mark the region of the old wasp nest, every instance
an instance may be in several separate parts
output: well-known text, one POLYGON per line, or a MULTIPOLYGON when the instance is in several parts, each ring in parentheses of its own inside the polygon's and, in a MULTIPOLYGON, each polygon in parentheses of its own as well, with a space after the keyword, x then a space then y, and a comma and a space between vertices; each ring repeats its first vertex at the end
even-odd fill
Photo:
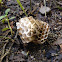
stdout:
POLYGON ((21 38, 23 43, 27 43, 32 42, 40 44, 43 44, 46 40, 48 36, 49 32, 49 27, 48 23, 42 21, 36 20, 31 16, 29 17, 25 17, 20 19, 19 22, 16 23, 17 29, 21 38))

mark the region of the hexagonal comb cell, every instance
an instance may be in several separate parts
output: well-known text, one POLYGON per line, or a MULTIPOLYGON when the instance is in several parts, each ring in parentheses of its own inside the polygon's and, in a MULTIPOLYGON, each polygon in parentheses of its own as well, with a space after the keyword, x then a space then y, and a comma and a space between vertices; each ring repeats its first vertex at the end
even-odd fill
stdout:
POLYGON ((27 43, 32 42, 40 44, 43 44, 47 38, 49 33, 49 27, 48 23, 42 21, 36 20, 31 16, 29 17, 25 17, 20 19, 19 22, 16 22, 17 29, 19 33, 19 35, 20 35, 23 43, 27 43), (21 35, 22 35, 23 36, 21 36, 21 35))

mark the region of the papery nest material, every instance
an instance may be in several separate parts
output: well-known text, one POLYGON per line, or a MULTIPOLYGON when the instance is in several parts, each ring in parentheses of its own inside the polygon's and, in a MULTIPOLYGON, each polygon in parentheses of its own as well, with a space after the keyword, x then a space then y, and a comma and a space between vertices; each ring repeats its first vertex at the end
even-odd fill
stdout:
POLYGON ((19 22, 16 22, 17 29, 21 38, 23 43, 25 44, 26 43, 32 42, 40 44, 43 44, 46 40, 48 36, 49 32, 49 24, 45 22, 37 20, 36 20, 31 16, 29 17, 25 17, 20 19, 19 22))

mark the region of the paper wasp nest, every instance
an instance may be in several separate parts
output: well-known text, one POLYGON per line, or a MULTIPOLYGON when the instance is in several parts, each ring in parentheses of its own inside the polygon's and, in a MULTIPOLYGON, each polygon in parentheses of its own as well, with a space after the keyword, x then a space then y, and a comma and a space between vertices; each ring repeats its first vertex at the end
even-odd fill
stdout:
POLYGON ((22 18, 19 20, 20 21, 16 23, 17 28, 19 32, 19 34, 21 38, 23 43, 27 43, 32 42, 40 44, 43 44, 46 40, 48 36, 49 32, 49 25, 45 22, 37 20, 36 20, 31 16, 29 17, 22 18))

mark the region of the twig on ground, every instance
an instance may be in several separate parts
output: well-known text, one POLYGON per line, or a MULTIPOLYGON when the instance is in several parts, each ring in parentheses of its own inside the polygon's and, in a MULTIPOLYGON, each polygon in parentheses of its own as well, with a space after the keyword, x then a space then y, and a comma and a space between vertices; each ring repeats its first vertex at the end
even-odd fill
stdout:
POLYGON ((2 62, 3 58, 10 53, 10 51, 14 43, 15 42, 11 41, 13 42, 9 48, 9 50, 1 57, 0 62, 2 62))
POLYGON ((57 1, 56 2, 57 4, 62 5, 62 3, 57 1))

